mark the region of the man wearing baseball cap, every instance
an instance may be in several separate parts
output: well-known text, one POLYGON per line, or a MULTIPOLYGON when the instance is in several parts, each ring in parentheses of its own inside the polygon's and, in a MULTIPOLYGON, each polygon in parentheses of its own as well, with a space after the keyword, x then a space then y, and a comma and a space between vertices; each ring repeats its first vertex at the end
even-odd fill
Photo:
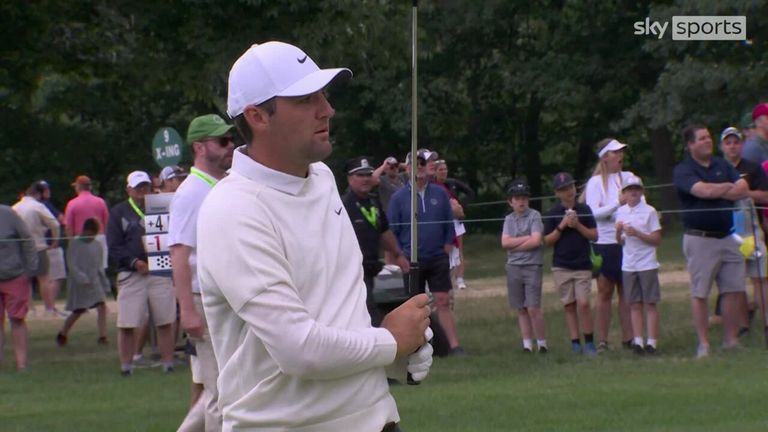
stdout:
POLYGON ((719 292, 723 294, 724 322, 723 345, 726 349, 737 346, 738 320, 738 295, 745 291, 745 276, 744 259, 731 235, 733 224, 732 208, 735 202, 748 197, 748 185, 733 166, 721 158, 713 155, 713 141, 706 127, 699 125, 693 125, 684 129, 683 138, 686 143, 688 154, 685 159, 676 165, 673 171, 673 182, 678 194, 683 211, 683 251, 686 258, 690 280, 692 315, 698 339, 696 358, 708 357, 710 349, 708 323, 708 300, 713 280, 717 282, 719 292))
POLYGON ((236 60, 229 73, 227 111, 247 144, 234 152, 231 173, 216 184, 203 203, 198 217, 198 274, 210 333, 220 373, 218 390, 224 430, 395 431, 399 417, 394 399, 389 392, 384 368, 401 359, 416 380, 425 379, 432 358, 423 354, 430 313, 426 296, 416 296, 385 316, 379 328, 373 328, 366 307, 366 290, 363 278, 362 254, 330 169, 320 161, 330 154, 329 125, 334 112, 323 90, 337 78, 352 76, 346 68, 321 69, 302 49, 279 41, 253 45, 236 60))
POLYGON ((385 159, 380 166, 376 168, 372 174, 372 178, 376 186, 377 183, 377 192, 383 209, 387 208, 392 195, 403 186, 405 182, 400 172, 400 163, 395 157, 391 156, 385 159))
POLYGON ((373 168, 368 157, 363 156, 348 161, 346 165, 347 178, 349 189, 342 197, 342 201, 353 225, 363 256, 364 279, 367 290, 367 306, 374 326, 379 326, 382 316, 373 298, 374 278, 382 269, 379 253, 381 247, 391 255, 404 274, 409 271, 409 263, 401 251, 391 230, 384 210, 376 195, 370 193, 374 184, 372 178, 373 168))
MULTIPOLYGON (((753 236, 756 250, 746 261, 746 272, 753 285, 753 299, 758 298, 756 290, 766 287, 766 250, 763 232, 755 204, 768 202, 768 177, 761 166, 749 160, 742 158, 743 146, 743 140, 740 131, 734 127, 728 127, 720 133, 720 148, 725 160, 732 165, 747 182, 749 190, 747 198, 737 201, 734 206, 739 209, 734 211, 734 232, 743 238, 753 236)), ((740 334, 747 331, 749 327, 747 300, 747 296, 739 293, 740 312, 739 317, 740 334)), ((722 316, 722 295, 718 295, 716 316, 722 316)), ((753 302, 749 307, 749 317, 753 314, 757 304, 753 302)))
POLYGON ((761 164, 768 159, 768 103, 763 102, 755 106, 752 112, 752 116, 753 128, 751 133, 744 144, 742 155, 744 159, 750 160, 756 163, 761 164))
POLYGON ((192 406, 196 409, 191 409, 178 431, 195 430, 191 425, 199 421, 199 414, 203 414, 206 432, 221 430, 222 424, 221 413, 218 408, 218 394, 217 387, 218 369, 204 315, 200 288, 197 276, 197 223, 200 206, 215 184, 224 177, 231 166, 234 147, 232 137, 234 127, 215 114, 196 116, 190 123, 187 134, 187 142, 191 147, 195 159, 189 175, 176 191, 170 205, 168 242, 170 248, 174 285, 180 309, 180 323, 191 339, 195 347, 195 354, 189 359, 192 373, 192 406))
POLYGON ((109 258, 117 266, 118 274, 117 280, 118 290, 117 304, 118 308, 118 348, 121 365, 121 376, 131 376, 133 367, 132 362, 135 346, 136 328, 142 325, 147 309, 148 302, 153 320, 157 327, 158 345, 164 372, 173 372, 173 339, 172 324, 175 320, 175 299, 170 278, 150 275, 147 255, 144 245, 145 228, 144 223, 144 215, 145 195, 150 192, 151 180, 145 171, 133 171, 127 176, 126 189, 129 199, 112 207, 107 228, 107 237, 109 258))
POLYGON ((171 166, 167 166, 162 169, 158 177, 161 183, 160 186, 160 191, 166 193, 171 193, 176 191, 180 185, 188 175, 182 168, 176 165, 171 166))
MULTIPOLYGON (((434 297, 440 325, 445 334, 450 350, 450 355, 463 356, 467 354, 460 344, 454 314, 451 308, 451 295, 452 285, 450 273, 450 255, 454 247, 455 233, 453 221, 454 216, 448 193, 441 187, 429 181, 434 177, 437 153, 426 149, 418 149, 413 167, 414 159, 410 153, 406 156, 406 174, 416 169, 417 206, 418 222, 417 254, 419 266, 418 291, 423 292, 427 283, 434 297)), ((387 211, 392 230, 401 248, 410 262, 413 256, 411 238, 411 185, 408 181, 405 186, 393 195, 387 211)), ((410 277, 405 277, 405 284, 410 283, 410 277)))
POLYGON ((107 245, 105 231, 108 223, 109 213, 107 205, 103 198, 92 193, 92 181, 87 175, 78 175, 73 182, 72 185, 77 196, 73 198, 66 204, 64 212, 64 223, 66 236, 70 238, 81 234, 84 222, 89 219, 94 218, 99 222, 99 233, 95 239, 102 245, 104 258, 103 267, 106 268, 108 264, 107 259, 107 245))

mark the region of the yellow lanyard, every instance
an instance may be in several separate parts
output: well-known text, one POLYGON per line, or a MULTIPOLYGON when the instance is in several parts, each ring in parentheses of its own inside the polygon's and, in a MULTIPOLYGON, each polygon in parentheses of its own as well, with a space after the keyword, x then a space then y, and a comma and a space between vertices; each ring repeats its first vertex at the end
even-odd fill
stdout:
POLYGON ((128 199, 130 205, 133 209, 136 214, 143 220, 145 216, 144 212, 140 209, 133 199, 129 197, 129 201, 128 199))
POLYGON ((377 228, 378 209, 373 205, 370 209, 360 206, 358 202, 359 209, 367 221, 375 228, 377 228))
POLYGON ((199 178, 202 180, 211 187, 213 187, 217 182, 218 181, 205 173, 194 167, 193 166, 190 170, 190 174, 199 178))

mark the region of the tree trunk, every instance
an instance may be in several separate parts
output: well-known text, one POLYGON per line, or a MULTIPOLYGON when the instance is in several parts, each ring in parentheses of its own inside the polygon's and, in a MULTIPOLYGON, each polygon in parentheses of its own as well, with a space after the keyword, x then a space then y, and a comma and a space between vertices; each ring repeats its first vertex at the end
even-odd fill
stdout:
MULTIPOLYGON (((531 94, 526 112, 523 128, 523 137, 522 142, 524 169, 531 191, 531 196, 536 197, 542 196, 541 165, 540 153, 542 150, 539 135, 539 125, 542 102, 536 94, 531 94)), ((531 201, 531 207, 541 211, 542 201, 540 200, 531 201)))
MULTIPOLYGON (((675 158, 675 152, 670 132, 666 127, 662 126, 648 131, 653 157, 656 184, 663 185, 672 183, 673 171, 674 167, 677 162, 675 158)), ((654 195, 659 200, 656 204, 657 210, 674 210, 679 208, 679 200, 674 188, 671 186, 667 186, 652 190, 654 195)), ((663 220, 667 226, 676 225, 680 218, 677 213, 663 214, 663 220)))

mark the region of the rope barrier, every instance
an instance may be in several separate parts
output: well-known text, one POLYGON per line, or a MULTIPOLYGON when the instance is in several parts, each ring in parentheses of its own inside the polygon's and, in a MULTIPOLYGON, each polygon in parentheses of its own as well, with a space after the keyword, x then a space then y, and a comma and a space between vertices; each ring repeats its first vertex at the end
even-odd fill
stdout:
MULTIPOLYGON (((660 215, 667 214, 678 214, 695 213, 732 211, 740 211, 747 210, 743 207, 736 207, 703 209, 678 209, 660 210, 656 209, 656 213, 660 215)), ((503 222, 506 217, 492 218, 464 219, 458 221, 466 225, 491 222, 503 222)), ((419 225, 442 224, 453 223, 453 219, 449 220, 433 221, 424 221, 416 223, 419 225)), ((32 239, 0 239, 0 243, 9 242, 34 241, 32 239)), ((541 215, 542 220, 551 219, 559 219, 563 217, 562 215, 556 215, 552 216, 546 215, 541 215)), ((46 240, 54 240, 58 241, 75 239, 77 237, 57 237, 55 238, 47 238, 46 240)), ((401 223, 390 223, 389 226, 409 226, 411 222, 403 222, 401 223)), ((672 184, 660 184, 646 187, 649 188, 654 187, 656 188, 667 187, 672 184)), ((768 210, 768 207, 758 206, 754 206, 753 208, 760 211, 768 210)), ((593 214, 583 214, 577 214, 578 217, 589 216, 595 217, 593 214)), ((549 197, 539 197, 538 199, 551 198, 549 197)), ((482 205, 491 203, 478 203, 482 205)), ((506 201, 499 201, 505 204, 506 201)))
MULTIPOLYGON (((502 200, 498 201, 492 201, 477 203, 472 203, 465 205, 468 207, 475 207, 504 204, 508 204, 506 200, 502 200)), ((652 189, 656 189, 674 186, 674 183, 668 183, 664 184, 649 185, 643 187, 647 190, 652 189)), ((529 201, 540 201, 554 199, 558 197, 555 195, 548 195, 550 196, 529 197, 529 201)))

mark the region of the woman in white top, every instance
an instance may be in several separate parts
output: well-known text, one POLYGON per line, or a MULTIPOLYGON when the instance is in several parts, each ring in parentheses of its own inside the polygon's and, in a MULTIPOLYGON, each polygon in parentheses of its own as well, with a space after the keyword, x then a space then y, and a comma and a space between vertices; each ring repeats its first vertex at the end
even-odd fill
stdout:
POLYGON ((635 175, 631 172, 622 170, 625 145, 614 138, 606 138, 597 143, 598 162, 580 199, 591 208, 597 224, 598 234, 597 242, 593 246, 595 253, 603 256, 603 263, 597 278, 598 294, 596 313, 599 342, 597 351, 605 351, 607 347, 608 333, 611 320, 611 304, 614 290, 617 291, 619 299, 618 306, 622 330, 622 342, 629 348, 632 338, 629 305, 622 301, 622 248, 616 241, 614 213, 624 202, 621 192, 626 179, 635 175))

